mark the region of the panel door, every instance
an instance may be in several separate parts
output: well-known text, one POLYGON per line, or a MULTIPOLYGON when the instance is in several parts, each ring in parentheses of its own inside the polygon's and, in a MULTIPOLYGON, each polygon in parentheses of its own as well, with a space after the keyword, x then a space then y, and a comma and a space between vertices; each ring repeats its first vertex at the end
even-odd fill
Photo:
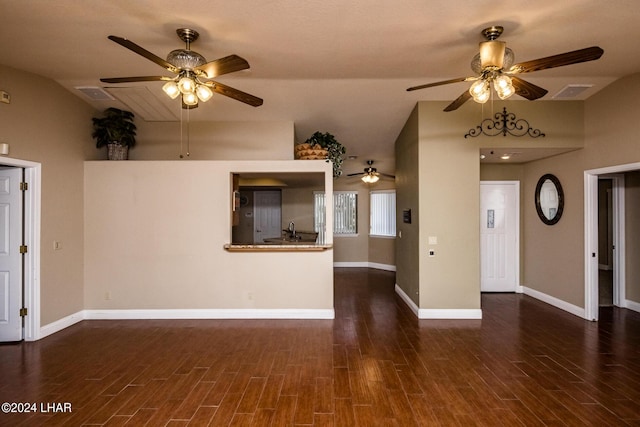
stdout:
POLYGON ((255 191, 254 196, 254 244, 262 244, 266 238, 280 238, 282 234, 281 207, 281 191, 255 191))
POLYGON ((0 342, 18 341, 22 339, 22 319, 19 314, 22 306, 22 255, 19 250, 22 243, 22 193, 20 189, 20 183, 22 179, 22 168, 0 168, 0 338, 0 342))
POLYGON ((482 182, 481 187, 480 215, 481 267, 481 292, 516 292, 518 283, 519 259, 518 235, 519 231, 519 182, 500 183, 482 182))

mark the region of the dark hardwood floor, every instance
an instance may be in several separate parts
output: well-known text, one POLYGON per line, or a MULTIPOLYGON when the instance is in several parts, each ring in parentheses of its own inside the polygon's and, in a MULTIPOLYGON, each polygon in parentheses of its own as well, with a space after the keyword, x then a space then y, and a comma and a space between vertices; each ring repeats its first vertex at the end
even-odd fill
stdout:
POLYGON ((193 320, 85 321, 37 342, 0 346, 0 402, 37 403, 37 413, 0 415, 0 425, 94 425, 173 426, 194 425, 231 426, 502 426, 603 426, 640 425, 640 314, 617 308, 602 309, 599 323, 588 322, 521 294, 482 295, 483 320, 418 320, 394 293, 394 274, 377 270, 336 268, 335 293, 336 320, 193 320), (41 412, 40 404, 71 403, 71 412, 41 412))

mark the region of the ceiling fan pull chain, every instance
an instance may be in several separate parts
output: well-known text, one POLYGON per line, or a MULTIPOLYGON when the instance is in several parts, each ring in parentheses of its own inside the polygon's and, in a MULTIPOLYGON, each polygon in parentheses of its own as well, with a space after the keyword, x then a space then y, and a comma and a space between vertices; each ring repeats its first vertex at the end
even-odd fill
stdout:
POLYGON ((183 110, 181 105, 180 107, 180 152, 179 157, 180 159, 184 158, 183 153, 183 110))
POLYGON ((187 108, 187 150, 186 154, 188 158, 190 155, 190 108, 187 108))

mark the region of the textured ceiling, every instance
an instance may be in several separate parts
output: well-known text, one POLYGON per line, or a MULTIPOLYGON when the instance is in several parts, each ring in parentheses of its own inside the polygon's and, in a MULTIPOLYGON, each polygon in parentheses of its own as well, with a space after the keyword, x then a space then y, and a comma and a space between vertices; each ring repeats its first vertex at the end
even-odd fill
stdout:
MULTIPOLYGON (((221 82, 265 99, 264 106, 254 108, 220 96, 194 111, 192 119, 245 121, 288 120, 295 122, 297 138, 303 140, 316 130, 332 132, 358 160, 345 163, 346 173, 361 171, 367 158, 375 159, 379 171, 393 171, 393 143, 415 103, 421 100, 452 101, 468 86, 462 83, 407 93, 408 86, 471 75, 469 63, 482 39, 479 31, 492 24, 506 27, 502 38, 515 53, 517 63, 598 44, 606 51, 599 61, 527 74, 526 79, 549 90, 546 100, 568 84, 595 85, 576 99, 585 99, 616 79, 640 71, 640 55, 633 46, 640 38, 640 3, 636 0, 597 1, 551 0, 497 2, 493 1, 373 0, 331 0, 315 1, 283 0, 240 1, 94 0, 0 0, 1 64, 49 77, 86 100, 75 86, 102 86, 99 77, 169 74, 155 64, 106 39, 109 34, 125 37, 163 58, 170 50, 183 47, 174 30, 185 26, 200 31, 200 38, 190 47, 211 60, 234 53, 247 59, 252 69, 217 78, 221 82)), ((164 97, 158 82, 126 86, 144 86, 171 110, 176 110, 177 102, 164 97)), ((91 103, 100 109, 113 104, 111 100, 91 103)))

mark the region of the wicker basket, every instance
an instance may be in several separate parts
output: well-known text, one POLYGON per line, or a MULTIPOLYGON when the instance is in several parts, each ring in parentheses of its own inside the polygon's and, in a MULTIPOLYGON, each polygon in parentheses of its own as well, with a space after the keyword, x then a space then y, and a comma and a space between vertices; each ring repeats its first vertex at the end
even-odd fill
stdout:
POLYGON ((108 150, 108 160, 128 160, 128 146, 119 144, 107 144, 108 150))
POLYGON ((306 143, 295 145, 295 158, 302 160, 315 160, 326 159, 329 152, 318 145, 312 146, 306 143))

